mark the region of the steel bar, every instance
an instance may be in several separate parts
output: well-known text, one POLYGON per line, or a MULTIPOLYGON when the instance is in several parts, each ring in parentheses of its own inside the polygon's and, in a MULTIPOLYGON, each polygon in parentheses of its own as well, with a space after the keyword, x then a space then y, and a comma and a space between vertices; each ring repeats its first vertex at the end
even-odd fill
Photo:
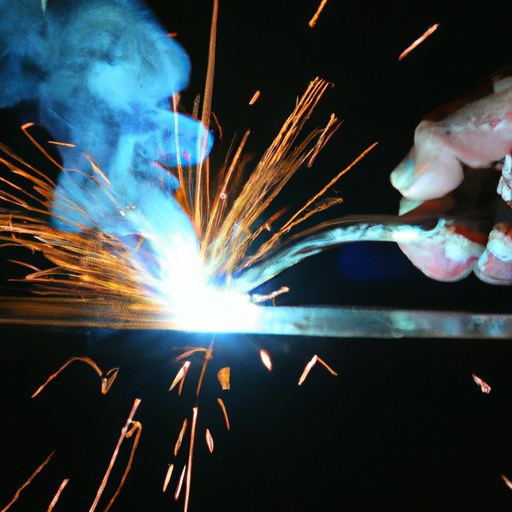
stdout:
POLYGON ((243 325, 215 327, 202 324, 198 326, 196 322, 176 319, 170 310, 147 303, 134 303, 108 300, 0 297, 0 324, 13 324, 39 326, 127 329, 175 330, 193 332, 226 332, 268 335, 285 335, 340 338, 380 338, 385 339, 408 338, 500 339, 512 339, 512 314, 486 314, 423 310, 394 310, 375 308, 306 306, 268 307, 258 307, 256 316, 250 323, 243 325))

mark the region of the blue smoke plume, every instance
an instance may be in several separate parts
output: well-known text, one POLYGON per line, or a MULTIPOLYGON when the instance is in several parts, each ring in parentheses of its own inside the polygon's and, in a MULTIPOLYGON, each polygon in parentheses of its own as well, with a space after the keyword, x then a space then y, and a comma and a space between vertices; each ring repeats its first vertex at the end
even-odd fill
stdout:
POLYGON ((15 105, 21 101, 34 101, 38 103, 39 119, 27 119, 45 126, 57 141, 72 143, 74 147, 60 147, 64 169, 61 173, 52 203, 55 225, 64 230, 98 229, 119 236, 134 248, 134 265, 143 268, 154 281, 149 288, 165 288, 158 293, 173 295, 175 291, 190 285, 191 275, 200 271, 197 236, 189 219, 172 196, 179 185, 176 178, 157 162, 169 167, 196 163, 211 149, 212 137, 198 121, 170 110, 170 97, 187 86, 190 72, 189 58, 179 44, 167 34, 143 4, 134 0, 48 0, 44 9, 40 0, 0 0, 0 82, 6 85, 0 93, 0 108, 15 105), (151 254, 152 264, 135 250, 142 236, 145 253, 151 254))

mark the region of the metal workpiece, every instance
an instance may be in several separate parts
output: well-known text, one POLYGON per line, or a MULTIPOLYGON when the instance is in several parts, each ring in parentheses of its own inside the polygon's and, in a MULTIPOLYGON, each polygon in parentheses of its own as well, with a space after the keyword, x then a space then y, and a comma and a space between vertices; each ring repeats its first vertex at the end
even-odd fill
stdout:
POLYGON ((396 310, 381 308, 309 306, 285 306, 273 307, 253 306, 253 314, 250 320, 220 323, 215 321, 199 323, 193 319, 178 318, 171 310, 151 303, 127 302, 109 300, 0 297, 0 324, 13 324, 37 326, 100 328, 132 330, 166 330, 190 332, 209 332, 288 336, 304 336, 330 338, 367 338, 380 339, 419 338, 485 339, 512 339, 512 314, 473 313, 449 311, 415 310, 396 310))

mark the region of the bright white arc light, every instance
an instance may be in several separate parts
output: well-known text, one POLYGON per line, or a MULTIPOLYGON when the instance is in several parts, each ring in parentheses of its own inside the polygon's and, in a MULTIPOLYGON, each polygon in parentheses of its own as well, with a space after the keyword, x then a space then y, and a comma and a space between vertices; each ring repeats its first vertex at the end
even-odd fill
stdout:
POLYGON ((259 317, 262 308, 250 302, 249 297, 227 290, 218 289, 210 286, 204 286, 187 290, 187 294, 173 308, 177 315, 177 319, 182 326, 198 332, 232 332, 245 331, 253 326, 259 317))

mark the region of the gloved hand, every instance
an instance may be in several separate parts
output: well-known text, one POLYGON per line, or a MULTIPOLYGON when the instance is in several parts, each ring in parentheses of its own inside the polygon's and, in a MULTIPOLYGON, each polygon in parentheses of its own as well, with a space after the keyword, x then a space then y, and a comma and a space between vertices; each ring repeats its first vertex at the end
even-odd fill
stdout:
POLYGON ((391 182, 403 195, 400 214, 417 215, 427 210, 431 213, 444 214, 453 206, 452 191, 462 189, 464 197, 480 192, 481 182, 478 177, 475 191, 474 169, 488 169, 487 174, 497 174, 496 170, 501 171, 501 176, 497 189, 500 199, 499 215, 489 233, 463 226, 447 229, 427 245, 414 243, 400 244, 401 249, 417 267, 430 277, 443 281, 455 281, 463 278, 473 271, 481 280, 493 284, 512 284, 512 216, 509 211, 512 204, 512 95, 512 76, 504 77, 503 73, 494 78, 488 86, 483 86, 467 97, 454 102, 426 117, 416 128, 413 147, 408 155, 391 174, 391 182), (469 173, 473 181, 469 186, 465 178, 469 173))

